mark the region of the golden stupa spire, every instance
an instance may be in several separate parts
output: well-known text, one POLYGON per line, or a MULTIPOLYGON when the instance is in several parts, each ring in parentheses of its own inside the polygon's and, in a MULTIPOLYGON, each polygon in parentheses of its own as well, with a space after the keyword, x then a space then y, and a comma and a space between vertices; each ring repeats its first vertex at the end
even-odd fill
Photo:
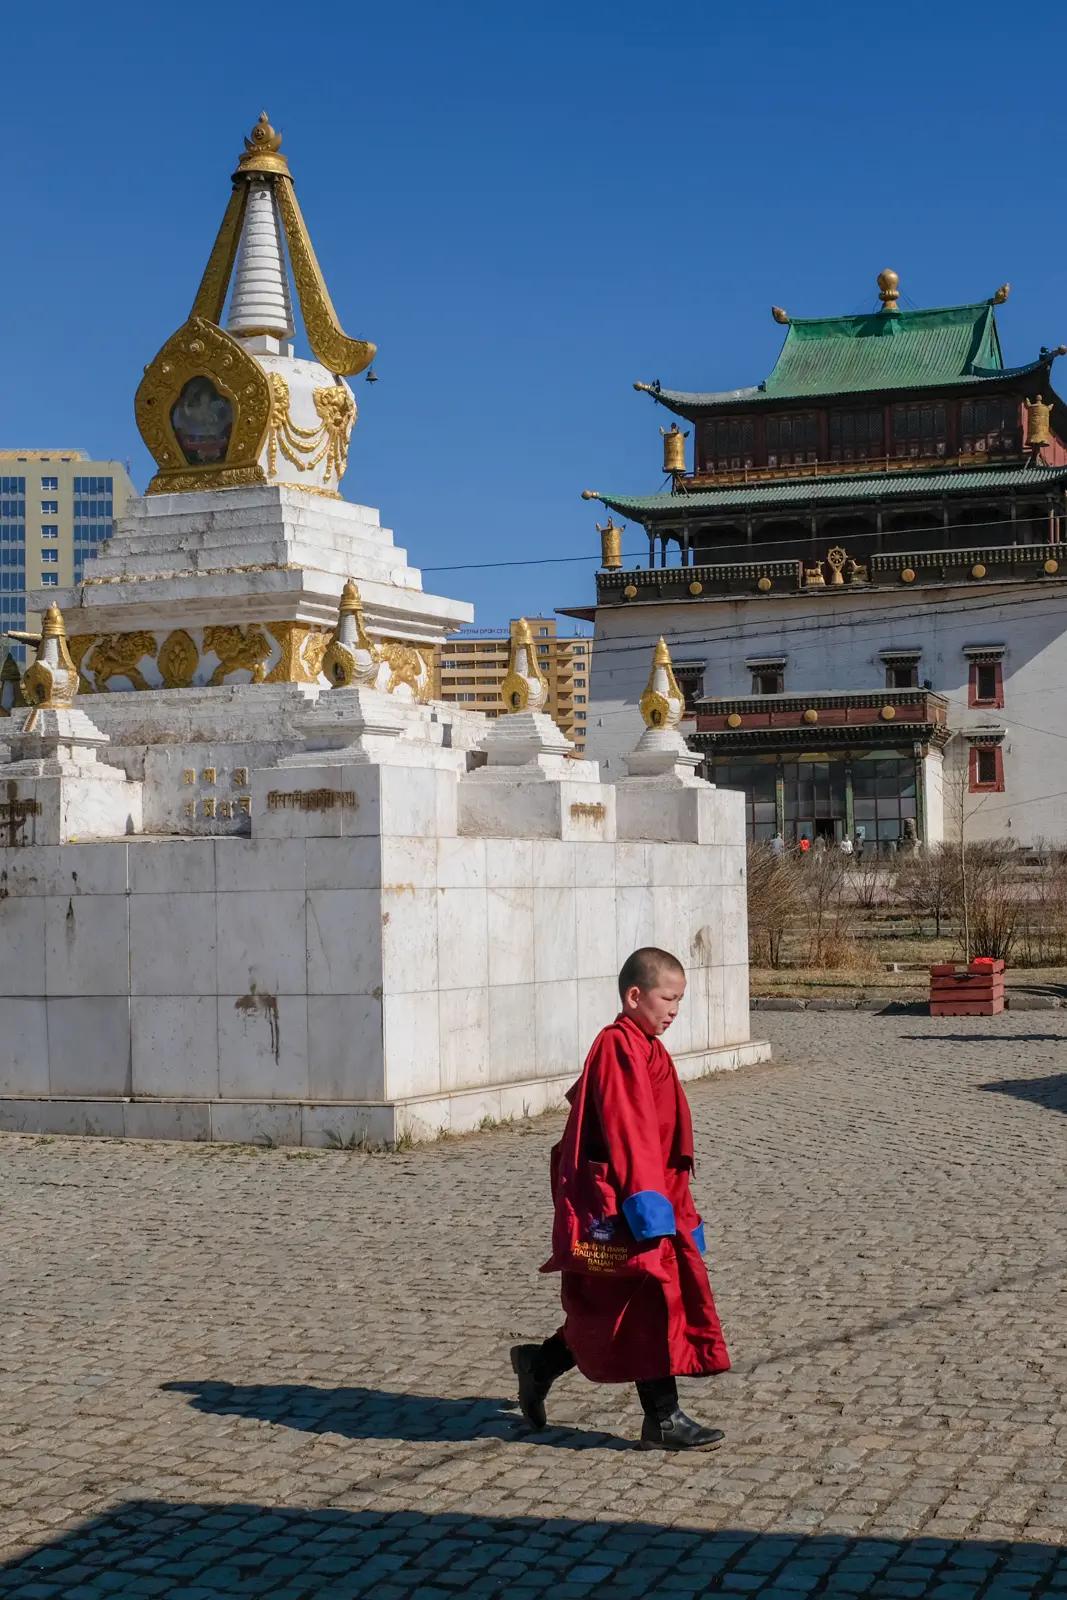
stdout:
POLYGON ((501 685, 501 696, 506 713, 537 712, 542 710, 548 697, 548 684, 539 666, 529 624, 525 618, 520 618, 513 626, 510 647, 508 670, 501 685))
POLYGON ((648 683, 639 703, 642 717, 647 727, 652 729, 676 726, 681 719, 684 709, 684 696, 675 678, 671 656, 665 639, 661 636, 656 644, 648 683))

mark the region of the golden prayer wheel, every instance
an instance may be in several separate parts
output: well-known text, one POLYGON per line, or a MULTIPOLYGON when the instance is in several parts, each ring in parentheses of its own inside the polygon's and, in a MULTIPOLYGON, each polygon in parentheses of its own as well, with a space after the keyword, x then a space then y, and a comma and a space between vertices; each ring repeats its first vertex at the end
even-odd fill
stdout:
POLYGON ((675 423, 669 430, 660 429, 663 439, 663 471, 669 474, 684 474, 686 470, 685 453, 685 440, 688 436, 688 431, 681 431, 675 423))
POLYGON ((610 518, 606 526, 596 525, 601 537, 602 553, 602 570, 620 569, 622 565, 622 553, 621 546, 623 529, 610 518))

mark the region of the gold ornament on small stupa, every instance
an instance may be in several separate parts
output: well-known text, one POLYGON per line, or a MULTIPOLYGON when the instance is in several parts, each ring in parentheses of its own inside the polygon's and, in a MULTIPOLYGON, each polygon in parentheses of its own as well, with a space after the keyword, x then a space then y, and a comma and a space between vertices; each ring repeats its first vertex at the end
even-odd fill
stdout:
POLYGON ((548 684, 539 666, 529 624, 525 618, 520 618, 513 626, 510 647, 508 670, 501 685, 501 696, 506 714, 542 711, 548 696, 548 684))
POLYGON ((35 710, 54 709, 70 709, 79 689, 79 675, 69 652, 65 624, 59 608, 53 602, 45 614, 40 637, 13 633, 12 637, 36 641, 36 658, 22 677, 21 686, 26 704, 35 710))
POLYGON ((7 716, 17 709, 24 707, 26 703, 22 693, 20 667, 9 651, 0 666, 0 717, 7 716))
POLYGON ((366 633, 360 592, 354 580, 349 579, 342 590, 338 620, 324 652, 321 671, 335 688, 355 685, 372 686, 377 678, 382 659, 380 647, 372 643, 366 633))
POLYGON ((684 696, 675 678, 670 652, 665 640, 661 635, 655 647, 652 666, 648 683, 639 703, 642 718, 649 729, 674 728, 681 719, 685 708, 684 696))

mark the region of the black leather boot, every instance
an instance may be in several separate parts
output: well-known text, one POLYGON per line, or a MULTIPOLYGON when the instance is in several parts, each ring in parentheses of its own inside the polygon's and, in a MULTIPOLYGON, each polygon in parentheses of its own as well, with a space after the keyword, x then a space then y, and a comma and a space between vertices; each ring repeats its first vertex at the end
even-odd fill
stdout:
POLYGON ((669 1416, 658 1418, 646 1415, 642 1428, 640 1444, 642 1449, 661 1449, 669 1451, 693 1450, 704 1451, 716 1448, 726 1438, 723 1431, 701 1425, 684 1413, 680 1408, 676 1408, 669 1416))
POLYGON ((523 1418, 532 1430, 542 1430, 546 1425, 545 1400, 551 1386, 551 1379, 544 1379, 541 1370, 541 1346, 534 1344, 512 1346, 510 1353, 511 1364, 518 1380, 518 1402, 523 1418))

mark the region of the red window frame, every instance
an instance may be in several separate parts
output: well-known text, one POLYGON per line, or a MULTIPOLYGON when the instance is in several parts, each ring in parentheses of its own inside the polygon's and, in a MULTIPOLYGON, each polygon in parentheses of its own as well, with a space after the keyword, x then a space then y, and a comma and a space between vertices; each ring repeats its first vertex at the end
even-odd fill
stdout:
POLYGON ((1004 792, 1004 779, 1003 752, 1000 744, 992 745, 972 744, 969 753, 969 793, 1004 792), (992 754, 994 758, 994 767, 995 775, 993 781, 981 781, 980 776, 980 767, 979 758, 980 754, 992 754))
POLYGON ((991 661, 971 660, 969 669, 968 708, 1004 708, 1003 665, 1001 660, 991 661), (979 669, 983 667, 992 667, 994 672, 994 696, 990 698, 980 698, 979 693, 979 669))

